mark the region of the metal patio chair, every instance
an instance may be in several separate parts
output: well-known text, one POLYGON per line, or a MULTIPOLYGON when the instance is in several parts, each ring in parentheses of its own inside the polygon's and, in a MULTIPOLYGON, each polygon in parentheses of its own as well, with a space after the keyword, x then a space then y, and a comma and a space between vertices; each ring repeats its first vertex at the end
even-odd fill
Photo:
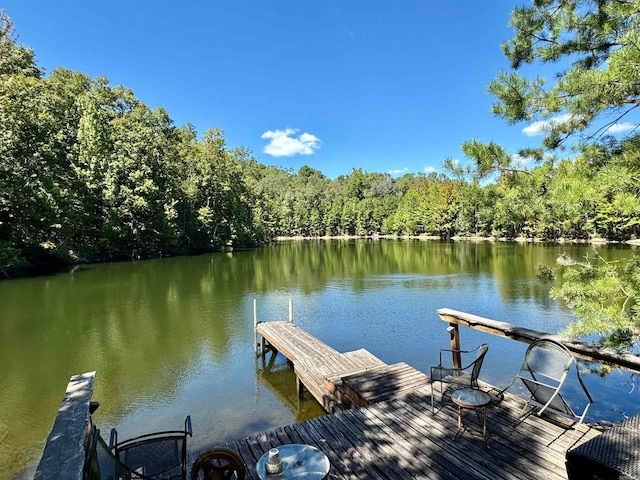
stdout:
MULTIPOLYGON (((431 394, 432 412, 435 413, 433 383, 439 380, 442 392, 442 383, 448 384, 447 391, 451 386, 475 388, 478 388, 478 378, 484 359, 489 347, 488 344, 482 344, 472 350, 462 350, 440 349, 438 366, 430 366, 431 394), (467 357, 476 351, 476 356, 470 363, 463 367, 458 368, 443 365, 443 352, 455 352, 467 357)), ((443 397, 446 390, 441 393, 443 397)))
POLYGON ((112 429, 109 448, 113 453, 113 455, 124 468, 132 473, 130 478, 138 478, 160 480, 178 479, 187 480, 187 437, 192 435, 191 418, 187 415, 183 430, 163 431, 143 435, 123 441, 119 441, 116 429, 112 429))
POLYGON ((150 477, 143 474, 140 469, 135 470, 131 469, 122 463, 114 454, 100 434, 100 430, 94 425, 92 425, 85 442, 85 459, 83 471, 83 480, 154 480, 155 477, 150 477))
POLYGON ((115 456, 100 434, 100 430, 94 424, 87 435, 85 453, 85 461, 83 471, 83 480, 153 480, 153 477, 148 477, 138 471, 131 470, 123 464, 115 456))
POLYGON ((568 349, 560 343, 546 339, 534 342, 528 347, 521 367, 511 383, 499 393, 502 394, 519 380, 522 381, 530 395, 521 412, 516 424, 537 409, 536 415, 540 416, 543 412, 548 411, 577 422, 570 442, 571 444, 579 426, 583 421, 589 408, 593 401, 581 378, 575 359, 568 349), (572 406, 560 392, 572 367, 575 369, 579 384, 584 394, 584 405, 578 406, 577 402, 572 406), (527 413, 527 407, 531 407, 527 413))

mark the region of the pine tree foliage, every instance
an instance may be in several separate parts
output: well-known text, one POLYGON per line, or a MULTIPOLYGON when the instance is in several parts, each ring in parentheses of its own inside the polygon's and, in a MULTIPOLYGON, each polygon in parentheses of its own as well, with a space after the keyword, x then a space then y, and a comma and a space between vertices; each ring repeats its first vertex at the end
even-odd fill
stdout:
POLYGON ((563 281, 560 287, 552 290, 552 297, 565 302, 574 312, 578 320, 570 325, 569 331, 573 336, 582 337, 596 335, 600 336, 599 342, 608 346, 629 348, 635 346, 640 336, 640 256, 634 256, 629 261, 619 262, 607 262, 596 253, 592 256, 586 255, 583 260, 577 261, 564 255, 558 259, 558 264, 562 267, 563 281))
POLYGON ((454 165, 449 164, 457 174, 467 173, 483 178, 491 174, 518 170, 517 159, 525 158, 547 163, 553 150, 571 150, 579 154, 589 155, 595 146, 611 151, 624 146, 624 142, 638 136, 637 109, 640 104, 640 0, 533 0, 529 6, 515 7, 510 22, 515 32, 514 37, 503 44, 503 51, 511 64, 512 70, 500 72, 487 88, 495 98, 491 111, 509 124, 539 122, 544 137, 539 147, 525 149, 514 155, 501 151, 499 145, 472 140, 464 143, 462 149, 466 156, 473 161, 473 168, 463 171, 454 165), (548 79, 534 73, 543 65, 556 66, 556 74, 548 79))

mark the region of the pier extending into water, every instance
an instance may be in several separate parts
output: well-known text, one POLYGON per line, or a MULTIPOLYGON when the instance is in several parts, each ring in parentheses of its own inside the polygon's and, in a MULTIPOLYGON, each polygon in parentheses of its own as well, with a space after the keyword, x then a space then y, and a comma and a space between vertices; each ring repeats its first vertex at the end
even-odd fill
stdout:
POLYGON ((425 374, 403 362, 388 365, 365 349, 340 353, 298 327, 293 323, 292 304, 289 304, 289 319, 285 321, 258 322, 254 301, 254 332, 255 351, 263 357, 269 352, 273 354, 281 353, 292 363, 297 382, 299 396, 306 390, 330 413, 349 408, 367 406, 374 403, 395 398, 408 391, 412 391, 429 384, 429 379, 425 374))

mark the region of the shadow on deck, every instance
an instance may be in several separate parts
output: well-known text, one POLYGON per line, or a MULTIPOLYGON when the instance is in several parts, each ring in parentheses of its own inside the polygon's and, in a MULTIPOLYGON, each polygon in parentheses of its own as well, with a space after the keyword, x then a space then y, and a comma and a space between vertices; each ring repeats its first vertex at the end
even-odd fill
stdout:
MULTIPOLYGON (((461 437, 456 437, 458 410, 447 396, 433 415, 431 411, 430 387, 428 386, 370 406, 338 412, 307 421, 256 434, 224 445, 235 450, 242 455, 247 467, 248 478, 257 479, 256 464, 261 455, 275 446, 291 443, 313 444, 327 455, 332 465, 328 479, 399 479, 408 478, 443 479, 524 479, 566 480, 565 457, 572 431, 568 429, 573 423, 551 414, 540 417, 533 415, 515 425, 523 404, 520 398, 507 393, 503 401, 487 408, 488 442, 483 439, 480 423, 472 411, 463 410, 466 429, 461 437)), ((599 430, 583 425, 576 436, 574 444, 579 444, 599 434, 599 430)), ((190 463, 198 456, 199 451, 190 453, 190 463)), ((483 385, 483 389, 490 390, 491 386, 483 385)))

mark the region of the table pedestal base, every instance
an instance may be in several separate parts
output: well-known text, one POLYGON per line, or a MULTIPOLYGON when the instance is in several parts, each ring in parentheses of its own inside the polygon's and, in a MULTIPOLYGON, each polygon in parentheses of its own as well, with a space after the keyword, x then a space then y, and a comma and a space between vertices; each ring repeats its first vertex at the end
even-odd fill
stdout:
POLYGON ((484 441, 487 442, 486 407, 491 404, 491 398, 489 394, 481 390, 470 388, 461 388, 452 392, 451 399, 458 407, 458 426, 455 438, 461 436, 464 431, 462 419, 462 409, 464 408, 477 411, 476 413, 481 421, 484 441))

